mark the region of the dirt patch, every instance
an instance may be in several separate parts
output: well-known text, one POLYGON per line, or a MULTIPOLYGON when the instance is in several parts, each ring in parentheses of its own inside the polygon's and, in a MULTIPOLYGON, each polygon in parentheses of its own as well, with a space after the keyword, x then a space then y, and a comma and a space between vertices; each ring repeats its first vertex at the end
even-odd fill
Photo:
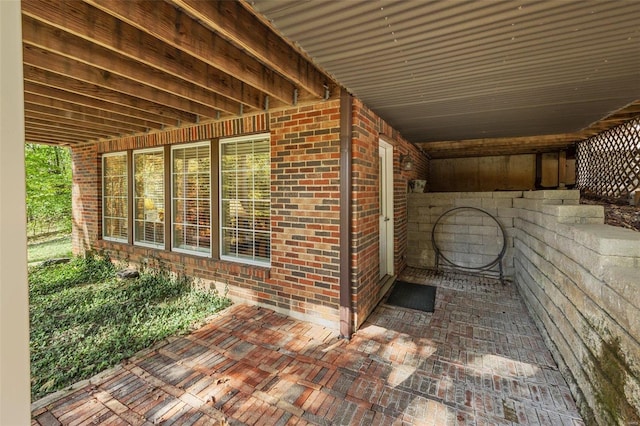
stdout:
POLYGON ((580 204, 603 205, 605 210, 605 223, 614 226, 640 231, 640 206, 630 206, 627 198, 619 198, 599 196, 591 194, 582 194, 580 200, 580 204))

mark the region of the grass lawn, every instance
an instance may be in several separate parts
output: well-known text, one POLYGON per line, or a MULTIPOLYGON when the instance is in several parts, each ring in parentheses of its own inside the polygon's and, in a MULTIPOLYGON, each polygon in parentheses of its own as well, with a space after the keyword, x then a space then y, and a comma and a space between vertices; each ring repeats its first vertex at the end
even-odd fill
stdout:
POLYGON ((85 258, 75 258, 68 264, 31 268, 29 272, 30 313, 31 391, 33 401, 76 382, 88 378, 168 336, 187 331, 196 323, 229 305, 231 301, 217 294, 196 290, 187 278, 171 278, 166 272, 149 270, 142 272, 140 278, 121 281, 115 278, 116 269, 108 259, 89 256, 85 258))
POLYGON ((52 238, 35 242, 28 242, 28 263, 31 264, 35 262, 38 262, 53 258, 67 257, 71 257, 72 250, 71 239, 71 234, 58 234, 52 238))

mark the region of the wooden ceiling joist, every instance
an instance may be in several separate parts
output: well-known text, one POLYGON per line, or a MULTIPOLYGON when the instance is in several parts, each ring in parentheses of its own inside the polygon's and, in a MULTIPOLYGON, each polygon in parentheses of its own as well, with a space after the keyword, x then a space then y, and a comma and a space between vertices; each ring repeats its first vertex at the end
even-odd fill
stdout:
POLYGON ((140 132, 144 132, 148 128, 141 126, 134 126, 130 125, 126 126, 121 122, 97 117, 89 116, 76 112, 60 110, 46 106, 34 104, 25 101, 26 114, 33 117, 47 118, 50 120, 55 120, 61 123, 65 123, 79 125, 85 124, 87 128, 96 129, 112 130, 118 134, 125 133, 131 129, 135 128, 140 132))
POLYGON ((260 18, 256 17, 243 3, 175 1, 21 0, 22 16, 26 130, 32 142, 69 144, 142 133, 147 131, 239 116, 258 111, 292 105, 296 102, 323 98, 335 82, 294 47, 283 40, 260 18))
POLYGON ((230 75, 287 104, 293 103, 296 86, 288 80, 228 41, 206 28, 186 14, 167 3, 158 1, 98 0, 85 0, 90 4, 117 18, 190 55, 230 75))
POLYGON ((264 95, 236 79, 184 53, 178 49, 163 43, 146 33, 88 5, 78 3, 74 10, 84 7, 94 15, 93 19, 102 25, 92 25, 76 20, 70 22, 62 10, 54 9, 54 13, 50 13, 45 16, 46 11, 41 4, 29 2, 24 7, 23 29, 24 40, 58 52, 63 52, 89 62, 101 60, 98 66, 109 67, 137 79, 160 74, 159 78, 170 78, 175 80, 174 86, 181 83, 197 86, 201 91, 217 93, 235 103, 228 105, 222 98, 220 104, 212 106, 236 115, 240 109, 238 104, 242 103, 250 108, 262 109, 264 105, 264 95))
POLYGON ((174 109, 187 112, 193 115, 195 123, 195 116, 217 117, 217 110, 211 107, 157 88, 152 86, 113 74, 108 71, 97 69, 85 63, 34 47, 26 44, 23 50, 23 60, 26 65, 36 66, 38 64, 45 67, 48 71, 89 84, 130 96, 135 94, 140 98, 161 105, 165 105, 174 109))
POLYGON ((167 0, 181 9, 208 28, 220 34, 227 39, 249 52, 260 61, 281 74, 289 76, 293 82, 317 98, 323 98, 329 83, 326 77, 304 57, 281 38, 276 35, 267 25, 256 20, 253 14, 240 2, 225 1, 221 2, 204 2, 197 0, 167 0))
POLYGON ((144 105, 139 105, 135 98, 125 96, 118 98, 118 102, 114 102, 101 98, 88 96, 86 93, 71 92, 60 88, 49 86, 40 82, 26 79, 25 74, 25 95, 31 94, 50 99, 51 102, 59 101, 68 103, 72 105, 76 105, 80 108, 94 108, 105 114, 114 114, 122 117, 122 122, 128 122, 133 119, 134 125, 138 120, 148 123, 146 127, 153 128, 161 128, 163 125, 168 126, 177 126, 181 123, 179 119, 165 115, 153 113, 148 110, 143 109, 144 105))
POLYGON ((67 132, 63 134, 58 132, 53 131, 43 130, 37 127, 33 127, 29 126, 25 132, 28 137, 49 138, 56 142, 81 143, 87 141, 86 136, 80 136, 73 132, 67 132))
POLYGON ((24 98, 25 100, 25 108, 29 110, 37 110, 41 108, 46 108, 52 112, 54 111, 60 115, 76 114, 81 115, 88 120, 93 120, 97 119, 115 123, 121 126, 126 126, 127 129, 138 129, 145 131, 150 128, 161 128, 160 122, 154 122, 136 118, 132 116, 80 104, 41 95, 36 93, 30 92, 25 88, 24 98))
POLYGON ((229 99, 208 90, 144 64, 114 53, 102 47, 93 45, 89 42, 44 24, 33 23, 32 18, 24 17, 23 38, 25 45, 41 51, 50 53, 76 61, 94 68, 112 76, 116 76, 166 92, 171 95, 181 97, 211 107, 215 117, 219 109, 235 115, 240 109, 240 103, 229 99))
POLYGON ((109 101, 118 104, 123 104, 138 109, 151 112, 156 115, 163 116, 176 120, 178 124, 182 122, 196 122, 197 118, 195 114, 167 106, 156 102, 152 102, 142 98, 109 89, 98 85, 92 84, 73 78, 63 75, 58 74, 48 70, 25 64, 24 69, 24 76, 25 80, 39 83, 47 86, 58 87, 62 87, 67 91, 109 101))
POLYGON ((31 128, 59 132, 71 132, 75 135, 81 135, 97 139, 120 136, 119 132, 112 130, 99 129, 94 127, 88 127, 86 124, 80 125, 70 123, 66 123, 61 120, 56 120, 50 117, 43 116, 34 112, 27 111, 25 114, 25 122, 28 123, 31 128))

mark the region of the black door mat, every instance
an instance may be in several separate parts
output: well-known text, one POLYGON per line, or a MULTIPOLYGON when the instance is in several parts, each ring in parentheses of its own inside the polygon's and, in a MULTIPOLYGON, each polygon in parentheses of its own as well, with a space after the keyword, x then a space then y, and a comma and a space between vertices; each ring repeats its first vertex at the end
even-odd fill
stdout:
POLYGON ((436 291, 436 287, 432 286, 410 283, 403 281, 396 281, 390 295, 386 300, 386 304, 427 312, 434 312, 436 291))

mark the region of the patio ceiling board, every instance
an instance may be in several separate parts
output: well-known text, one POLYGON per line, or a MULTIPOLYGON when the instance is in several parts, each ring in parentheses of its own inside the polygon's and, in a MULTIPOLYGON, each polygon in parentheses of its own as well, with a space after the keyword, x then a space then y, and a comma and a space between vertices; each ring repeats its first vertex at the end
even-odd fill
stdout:
POLYGON ((181 122, 196 122, 196 116, 189 112, 177 109, 155 102, 151 102, 133 94, 123 93, 53 72, 44 68, 40 68, 25 63, 24 70, 24 75, 25 81, 38 83, 42 85, 60 89, 64 91, 97 99, 107 101, 111 103, 127 106, 154 114, 159 116, 163 116, 177 124, 181 122))
POLYGON ((27 83, 24 95, 26 109, 36 111, 42 108, 46 108, 52 113, 62 116, 71 116, 82 115, 87 122, 92 122, 96 120, 104 120, 104 122, 113 122, 120 126, 126 126, 127 129, 139 129, 142 131, 161 125, 158 121, 150 121, 117 112, 109 111, 103 108, 98 108, 91 106, 87 106, 52 97, 47 97, 35 92, 29 88, 27 83))
POLYGON ((119 20, 125 22, 182 51, 242 81, 275 98, 289 104, 293 103, 296 86, 284 77, 274 72, 254 58, 249 56, 245 52, 203 26, 184 13, 173 6, 162 1, 96 0, 86 0, 91 4, 110 14, 119 20))
MULTIPOLYGON (((218 118, 234 117, 264 109, 293 105, 295 96, 301 102, 323 99, 328 88, 332 96, 340 83, 411 141, 423 148, 427 143, 452 141, 450 155, 459 155, 459 140, 490 140, 497 144, 495 152, 507 146, 500 140, 562 134, 577 141, 638 115, 632 109, 620 110, 640 97, 640 3, 631 1, 498 1, 490 2, 397 0, 320 2, 292 0, 213 1, 183 0, 148 1, 108 0, 23 0, 25 108, 32 120, 59 117, 61 124, 85 123, 88 129, 132 134, 218 118)), ((58 134, 49 142, 40 127, 37 133, 28 133, 34 140, 51 143, 85 141, 86 133, 58 134)), ((523 139, 513 150, 529 147, 532 153, 545 148, 523 139)), ((483 144, 485 155, 492 148, 483 144)))
POLYGON ((32 143, 71 144, 140 133, 222 118, 235 117, 270 108, 277 108, 324 97, 327 87, 334 88, 337 84, 289 43, 280 39, 273 30, 243 4, 221 2, 216 5, 201 2, 180 1, 22 0, 26 131, 32 143), (242 34, 252 28, 254 33, 242 34))
POLYGON ((516 137, 469 139, 457 141, 443 141, 416 143, 418 147, 432 159, 448 158, 503 155, 510 154, 520 154, 550 152, 567 149, 573 146, 576 141, 583 140, 636 117, 640 114, 640 100, 628 105, 614 113, 594 123, 585 129, 575 133, 546 135, 539 135, 528 137, 516 137))
POLYGON ((35 66, 39 63, 51 72, 73 79, 124 94, 134 94, 141 99, 161 105, 167 106, 196 116, 215 117, 219 110, 212 106, 200 103, 183 96, 176 95, 170 91, 170 87, 166 87, 162 90, 155 86, 122 76, 66 56, 25 44, 23 50, 23 59, 25 64, 35 66))
POLYGON ((221 97, 216 105, 225 112, 238 113, 240 101, 252 108, 261 109, 264 104, 263 95, 258 91, 249 87, 244 87, 242 82, 213 68, 203 62, 196 60, 175 47, 160 43, 156 38, 99 10, 78 2, 74 4, 73 12, 91 17, 83 22, 81 19, 69 20, 64 9, 37 8, 30 2, 23 7, 23 37, 25 42, 30 42, 36 33, 42 44, 55 45, 58 52, 65 52, 71 56, 82 58, 89 62, 108 57, 119 63, 99 62, 104 66, 111 68, 115 72, 130 73, 138 79, 150 70, 160 78, 174 79, 177 84, 193 84, 198 86, 200 91, 219 93, 225 97, 237 101, 229 106, 224 105, 229 102, 221 97), (87 21, 102 23, 88 25, 87 21))
POLYGON ((146 127, 142 126, 125 125, 119 121, 90 116, 74 111, 61 111, 56 108, 35 104, 25 100, 26 116, 45 118, 63 123, 80 125, 85 124, 87 128, 112 130, 118 134, 125 133, 131 129, 136 128, 141 132, 146 131, 146 127))
POLYGON ((166 0, 181 9, 208 28, 250 53, 260 61, 281 74, 289 76, 293 82, 317 98, 325 97, 325 90, 331 83, 328 78, 309 62, 301 53, 275 34, 268 26, 261 22, 256 22, 253 14, 241 2, 203 2, 199 0, 166 0))
POLYGON ((412 142, 423 146, 426 142, 485 138, 520 137, 571 133, 579 141, 594 123, 640 98, 640 3, 632 1, 507 1, 477 2, 455 1, 301 2, 294 0, 252 0, 250 4, 287 38, 293 40, 317 63, 412 142))

